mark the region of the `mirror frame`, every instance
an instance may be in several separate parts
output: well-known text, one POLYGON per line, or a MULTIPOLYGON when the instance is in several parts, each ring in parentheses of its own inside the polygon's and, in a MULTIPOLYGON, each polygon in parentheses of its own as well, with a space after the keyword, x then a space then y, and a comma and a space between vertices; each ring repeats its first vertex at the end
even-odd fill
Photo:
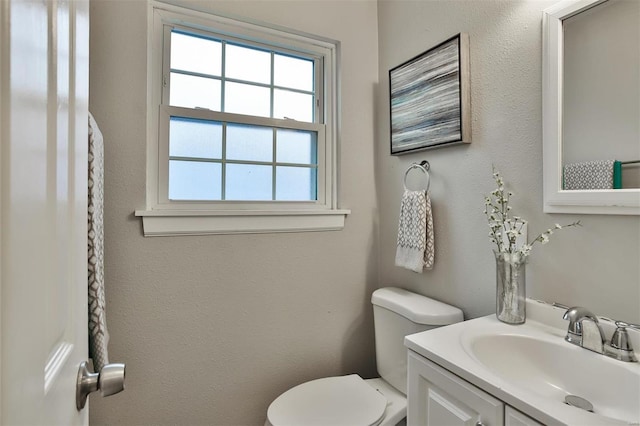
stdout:
POLYGON ((555 213, 640 215, 640 189, 592 190, 562 190, 562 155, 563 55, 564 51, 563 20, 590 8, 610 0, 566 0, 543 10, 543 56, 542 60, 543 142, 543 185, 544 213, 555 213))

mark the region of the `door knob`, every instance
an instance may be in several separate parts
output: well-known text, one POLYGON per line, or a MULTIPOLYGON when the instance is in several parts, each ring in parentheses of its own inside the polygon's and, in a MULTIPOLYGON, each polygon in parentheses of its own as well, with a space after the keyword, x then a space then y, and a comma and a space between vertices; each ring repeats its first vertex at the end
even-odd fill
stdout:
POLYGON ((76 405, 78 411, 82 410, 85 406, 88 395, 92 392, 100 390, 103 397, 109 396, 121 392, 125 387, 124 383, 125 379, 125 364, 119 363, 113 363, 105 365, 99 373, 94 373, 89 370, 87 362, 83 361, 79 367, 76 388, 76 405))

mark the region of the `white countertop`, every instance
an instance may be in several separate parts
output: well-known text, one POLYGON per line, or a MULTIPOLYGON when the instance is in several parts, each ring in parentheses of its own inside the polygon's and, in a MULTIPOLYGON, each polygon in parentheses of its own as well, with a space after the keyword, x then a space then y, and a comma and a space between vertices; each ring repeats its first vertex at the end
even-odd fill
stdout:
MULTIPOLYGON (((410 349, 482 389, 490 394, 542 423, 550 425, 560 424, 573 425, 616 425, 635 424, 616 420, 569 406, 527 388, 526 383, 517 383, 517 381, 506 380, 493 372, 474 356, 467 343, 469 336, 493 334, 509 334, 520 335, 549 341, 566 343, 569 351, 582 351, 579 356, 598 357, 597 362, 618 363, 632 374, 638 374, 640 363, 624 363, 567 343, 563 341, 566 332, 567 322, 561 319, 565 310, 540 302, 527 299, 527 322, 522 325, 510 325, 502 323, 493 315, 479 318, 407 336, 404 344, 410 349)), ((602 324, 607 336, 611 335, 612 325, 602 324)), ((615 383, 605 384, 615 393, 615 383)), ((639 333, 635 333, 632 340, 637 341, 639 333)), ((583 373, 588 376, 589 371, 583 373)))

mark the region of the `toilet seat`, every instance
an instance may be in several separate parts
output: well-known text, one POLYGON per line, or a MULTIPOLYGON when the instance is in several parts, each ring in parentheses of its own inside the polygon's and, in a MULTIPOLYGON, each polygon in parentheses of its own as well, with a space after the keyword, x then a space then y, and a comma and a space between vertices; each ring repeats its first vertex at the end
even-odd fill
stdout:
POLYGON ((387 399, 356 374, 351 375, 325 378, 310 381, 297 386, 285 392, 272 402, 268 409, 267 416, 270 423, 275 426, 303 425, 308 426, 344 425, 353 426, 375 426, 383 419, 387 403, 387 399))

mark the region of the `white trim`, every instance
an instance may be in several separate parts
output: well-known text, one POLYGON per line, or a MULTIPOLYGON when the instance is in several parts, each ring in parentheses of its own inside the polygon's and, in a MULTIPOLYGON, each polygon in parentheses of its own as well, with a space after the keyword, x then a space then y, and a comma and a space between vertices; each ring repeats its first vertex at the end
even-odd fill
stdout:
POLYGON ((543 56, 542 60, 543 70, 542 80, 543 85, 543 180, 544 212, 555 213, 604 214, 640 215, 640 189, 593 190, 575 191, 562 189, 562 84, 563 32, 562 21, 582 11, 608 0, 567 0, 559 3, 543 11, 543 56))
POLYGON ((256 21, 242 17, 230 17, 174 5, 158 1, 150 0, 149 4, 152 15, 154 10, 160 11, 165 22, 193 28, 211 32, 211 26, 215 26, 214 32, 236 38, 243 38, 249 41, 256 41, 261 42, 268 41, 276 46, 287 48, 294 47, 302 52, 315 53, 308 49, 308 45, 313 45, 319 48, 333 49, 336 44, 335 40, 314 35, 271 24, 256 21), (185 22, 185 16, 189 18, 185 22), (265 35, 270 36, 265 39, 265 35))
MULTIPOLYGON (((7 88, 9 76, 10 44, 9 24, 10 8, 10 2, 1 0, 0 5, 0 225, 2 221, 5 202, 3 182, 4 170, 5 144, 8 143, 9 125, 8 121, 5 116, 10 110, 10 99, 7 88)), ((3 247, 4 247, 5 232, 4 227, 0 227, 0 330, 2 330, 3 295, 5 285, 3 277, 4 257, 3 247)), ((0 339, 0 384, 3 383, 4 367, 2 353, 4 352, 2 345, 3 339, 0 339)), ((3 386, 0 385, 0 413, 3 413, 3 386)))
POLYGON ((348 210, 339 209, 337 184, 339 163, 337 146, 339 142, 338 115, 338 76, 339 42, 266 24, 234 19, 151 0, 148 9, 148 40, 149 46, 147 60, 148 85, 147 120, 147 170, 146 209, 136 211, 136 216, 142 217, 145 235, 192 235, 225 233, 286 232, 342 229, 348 210), (184 109, 187 116, 226 122, 238 120, 275 127, 316 131, 318 140, 317 200, 309 202, 284 202, 280 201, 262 202, 184 202, 167 200, 167 186, 162 182, 166 172, 160 162, 167 156, 161 152, 166 143, 160 140, 162 118, 168 111, 180 113, 181 108, 162 105, 163 83, 163 49, 165 25, 173 25, 262 44, 266 43, 290 51, 297 51, 315 58, 316 66, 323 66, 322 80, 316 81, 320 102, 315 111, 321 122, 313 123, 244 116, 207 110, 184 109))
POLYGON ((162 20, 154 12, 154 8, 155 2, 149 2, 147 21, 147 39, 149 48, 147 50, 147 157, 146 192, 146 204, 148 209, 158 204, 159 162, 159 150, 158 146, 159 130, 159 124, 158 109, 161 104, 161 96, 164 89, 162 82, 162 73, 157 71, 163 69, 163 37, 154 37, 158 32, 162 35, 163 29, 162 20))
POLYGON ((161 112, 166 111, 167 116, 171 115, 176 116, 206 120, 263 126, 268 127, 275 127, 284 129, 321 131, 326 125, 315 123, 305 122, 288 119, 280 119, 220 112, 204 109, 192 109, 166 105, 160 105, 161 112))
POLYGON ((142 217, 144 236, 197 235, 249 233, 296 232, 339 230, 343 229, 346 215, 350 214, 350 210, 302 211, 252 211, 213 212, 191 211, 136 211, 135 216, 142 217))

